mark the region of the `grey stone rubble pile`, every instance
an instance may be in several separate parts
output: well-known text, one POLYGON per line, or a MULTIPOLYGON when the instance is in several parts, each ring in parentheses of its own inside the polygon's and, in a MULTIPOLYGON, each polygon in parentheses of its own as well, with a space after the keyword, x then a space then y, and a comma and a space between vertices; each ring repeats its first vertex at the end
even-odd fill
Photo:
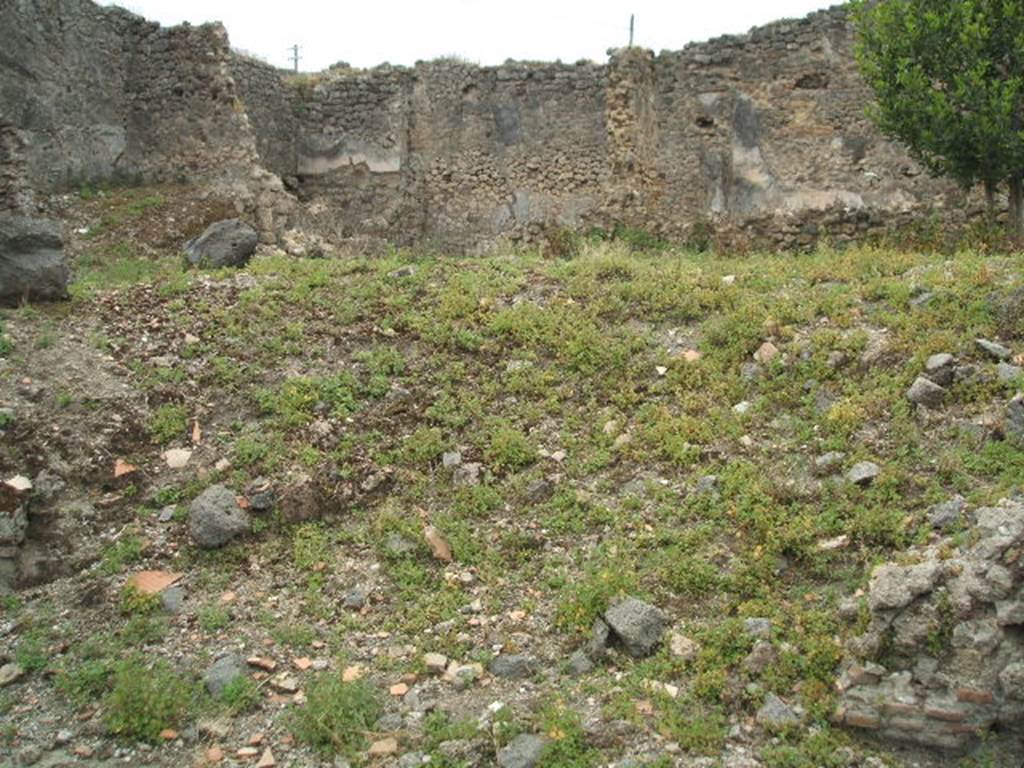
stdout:
POLYGON ((70 271, 65 258, 61 233, 59 225, 53 222, 15 214, 0 214, 0 306, 13 306, 25 301, 59 300, 68 298, 68 286, 70 271))
POLYGON ((958 749, 969 745, 976 735, 992 728, 1021 729, 1024 718, 1024 499, 1014 498, 975 512, 969 543, 949 554, 953 542, 947 539, 930 546, 914 549, 898 563, 888 563, 873 571, 866 600, 872 616, 867 631, 849 642, 837 684, 840 701, 834 719, 845 726, 872 731, 886 738, 935 747, 958 749))

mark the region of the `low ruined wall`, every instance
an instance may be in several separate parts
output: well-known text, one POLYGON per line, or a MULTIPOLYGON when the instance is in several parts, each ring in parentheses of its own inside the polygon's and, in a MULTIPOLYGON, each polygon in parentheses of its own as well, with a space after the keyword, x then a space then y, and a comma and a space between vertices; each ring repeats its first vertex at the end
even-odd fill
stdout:
POLYGON ((866 600, 871 619, 865 633, 851 641, 837 686, 840 702, 834 718, 846 726, 929 747, 964 748, 993 727, 1020 732, 1024 719, 1024 581, 1024 503, 1018 497, 976 512, 969 542, 958 547, 949 539, 938 545, 911 551, 900 563, 885 564, 874 571, 866 600))

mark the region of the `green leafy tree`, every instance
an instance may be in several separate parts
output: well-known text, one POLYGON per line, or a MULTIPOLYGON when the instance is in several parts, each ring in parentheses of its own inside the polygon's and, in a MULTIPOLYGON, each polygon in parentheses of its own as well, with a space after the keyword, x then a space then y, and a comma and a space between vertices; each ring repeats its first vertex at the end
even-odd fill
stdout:
POLYGON ((913 156, 934 174, 949 176, 966 188, 983 183, 991 208, 996 191, 1005 183, 1010 193, 1010 231, 1019 238, 1024 232, 1024 2, 1020 0, 856 0, 852 11, 859 34, 857 56, 861 71, 877 97, 870 114, 884 134, 905 143, 913 156))

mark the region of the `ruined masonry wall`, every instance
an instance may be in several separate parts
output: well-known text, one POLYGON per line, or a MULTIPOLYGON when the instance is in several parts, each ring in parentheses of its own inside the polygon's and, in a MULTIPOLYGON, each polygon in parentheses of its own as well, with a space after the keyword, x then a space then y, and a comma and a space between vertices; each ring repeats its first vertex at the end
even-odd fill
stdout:
MULTIPOLYGON (((117 8, 100 8, 88 0, 0 0, 0 124, 15 126, 25 166, 19 186, 47 192, 100 180, 205 181, 221 185, 236 201, 239 211, 255 220, 268 238, 284 224, 291 204, 279 180, 262 168, 256 140, 228 67, 231 55, 225 30, 219 25, 163 27, 117 8)), ((18 172, 5 169, 4 176, 18 172)))
POLYGON ((656 55, 643 49, 619 50, 605 64, 513 63, 485 68, 454 60, 361 70, 338 66, 319 74, 297 76, 230 51, 226 34, 219 25, 165 29, 124 11, 97 7, 88 0, 0 0, 0 123, 16 127, 29 186, 44 192, 96 179, 211 180, 228 185, 242 209, 252 212, 266 233, 291 220, 329 237, 367 237, 399 244, 426 243, 458 250, 484 247, 497 240, 534 240, 554 227, 638 227, 675 239, 701 239, 789 248, 807 246, 824 236, 841 241, 884 233, 891 224, 931 218, 955 227, 971 215, 975 202, 949 183, 927 177, 900 147, 881 137, 864 114, 870 96, 853 61, 853 33, 843 7, 656 55), (307 204, 295 213, 280 179, 307 204))
POLYGON ((1020 732, 1024 716, 1024 502, 1019 497, 976 511, 972 542, 954 550, 949 541, 908 553, 907 562, 885 564, 873 572, 866 601, 871 617, 867 632, 850 642, 838 685, 839 705, 834 719, 846 726, 929 747, 964 748, 978 735, 995 726, 1020 732))
POLYGON ((864 114, 870 96, 853 59, 854 35, 843 7, 656 55, 643 49, 619 50, 606 65, 509 63, 499 67, 479 67, 448 59, 407 68, 333 69, 297 84, 286 76, 275 81, 264 73, 257 88, 244 89, 257 136, 266 138, 265 160, 285 176, 294 174, 299 192, 318 211, 334 213, 313 226, 330 222, 333 235, 376 235, 400 242, 431 241, 450 247, 472 247, 497 238, 531 238, 550 226, 634 226, 680 240, 711 229, 728 239, 785 248, 807 246, 824 235, 840 241, 885 233, 886 224, 934 215, 951 225, 965 221, 969 202, 956 186, 928 177, 901 148, 882 138, 864 114), (293 109, 265 109, 264 103, 290 103, 293 109), (285 136, 297 138, 282 152, 285 136))

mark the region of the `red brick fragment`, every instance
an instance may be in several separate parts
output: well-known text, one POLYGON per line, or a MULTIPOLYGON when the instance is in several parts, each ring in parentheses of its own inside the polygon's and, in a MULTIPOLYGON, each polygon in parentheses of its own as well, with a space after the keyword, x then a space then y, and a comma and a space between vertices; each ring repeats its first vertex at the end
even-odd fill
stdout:
POLYGON ((994 697, 991 692, 970 688, 959 688, 957 691, 957 697, 959 701, 977 704, 988 704, 993 703, 994 697))

